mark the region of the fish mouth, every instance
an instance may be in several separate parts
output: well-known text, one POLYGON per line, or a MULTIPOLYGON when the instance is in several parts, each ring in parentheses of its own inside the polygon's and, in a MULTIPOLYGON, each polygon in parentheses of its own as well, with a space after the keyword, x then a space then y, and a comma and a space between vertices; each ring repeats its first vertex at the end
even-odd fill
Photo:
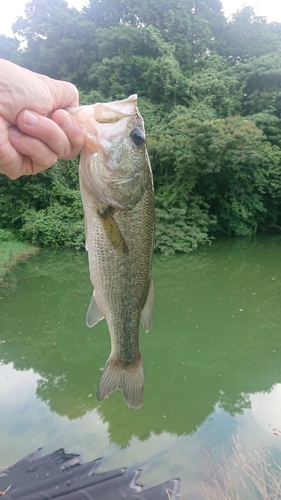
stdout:
POLYGON ((100 124, 110 124, 115 123, 126 117, 134 116, 138 112, 137 103, 138 98, 137 94, 134 94, 125 99, 106 103, 97 102, 97 103, 90 105, 85 105, 73 107, 68 107, 64 108, 79 122, 83 124, 90 123, 92 127, 95 121, 100 124))

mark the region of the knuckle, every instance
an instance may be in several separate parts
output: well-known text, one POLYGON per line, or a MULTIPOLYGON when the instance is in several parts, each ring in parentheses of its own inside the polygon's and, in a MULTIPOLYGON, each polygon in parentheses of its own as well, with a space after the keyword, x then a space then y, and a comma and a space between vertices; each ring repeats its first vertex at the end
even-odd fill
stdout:
POLYGON ((79 149, 78 152, 76 149, 74 152, 73 150, 69 156, 70 161, 71 160, 75 160, 77 157, 79 153, 79 149))
POLYGON ((68 141, 68 145, 67 143, 62 150, 59 155, 59 158, 70 158, 72 151, 72 149, 70 144, 68 141))

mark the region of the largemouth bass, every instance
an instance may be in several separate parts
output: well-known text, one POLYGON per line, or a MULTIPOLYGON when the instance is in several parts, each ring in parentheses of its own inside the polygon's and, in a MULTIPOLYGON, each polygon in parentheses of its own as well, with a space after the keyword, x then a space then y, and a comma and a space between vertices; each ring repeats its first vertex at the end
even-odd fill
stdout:
POLYGON ((101 401, 116 390, 121 389, 126 405, 138 409, 142 404, 144 377, 143 362, 139 347, 139 327, 141 319, 146 333, 150 330, 153 319, 154 293, 151 271, 154 242, 154 194, 152 174, 145 142, 144 122, 137 108, 137 95, 133 95, 126 99, 105 104, 99 103, 67 110, 82 124, 86 137, 79 168, 81 194, 83 203, 85 218, 86 248, 88 252, 90 276, 94 289, 86 318, 87 327, 92 327, 105 317, 107 322, 111 340, 111 353, 105 365, 96 396, 101 401))

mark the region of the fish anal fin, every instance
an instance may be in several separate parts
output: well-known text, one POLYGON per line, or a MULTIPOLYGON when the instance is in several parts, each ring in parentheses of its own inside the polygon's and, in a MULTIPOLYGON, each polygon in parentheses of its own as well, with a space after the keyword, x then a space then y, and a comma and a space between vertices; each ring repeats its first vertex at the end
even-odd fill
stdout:
POLYGON ((104 315, 101 312, 96 301, 95 295, 94 291, 88 308, 88 309, 86 317, 86 324, 88 327, 92 327, 96 325, 97 323, 103 319, 104 319, 104 315))
POLYGON ((150 332, 149 331, 152 325, 154 317, 154 284, 152 276, 151 278, 148 293, 146 301, 144 306, 141 312, 141 321, 146 332, 150 332))
POLYGON ((142 401, 144 381, 144 370, 141 356, 135 363, 125 366, 117 363, 110 357, 107 361, 101 378, 99 384, 97 395, 98 400, 102 401, 114 391, 119 390, 122 392, 125 401, 128 406, 133 408, 138 409, 142 406, 142 401))
POLYGON ((98 212, 100 220, 107 237, 115 249, 124 253, 129 253, 128 247, 124 238, 117 223, 112 214, 113 210, 112 207, 108 207, 107 209, 102 212, 100 211, 98 212))

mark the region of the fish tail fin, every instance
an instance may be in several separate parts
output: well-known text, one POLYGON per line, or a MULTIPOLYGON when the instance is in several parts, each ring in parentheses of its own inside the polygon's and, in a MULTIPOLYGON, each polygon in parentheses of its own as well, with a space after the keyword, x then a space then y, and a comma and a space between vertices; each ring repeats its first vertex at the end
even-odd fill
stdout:
POLYGON ((115 362, 110 356, 106 363, 99 385, 97 393, 97 397, 99 401, 102 401, 113 392, 117 390, 121 390, 126 404, 131 407, 137 409, 142 406, 142 401, 144 382, 144 371, 142 358, 140 357, 138 361, 132 364, 125 366, 115 362))

